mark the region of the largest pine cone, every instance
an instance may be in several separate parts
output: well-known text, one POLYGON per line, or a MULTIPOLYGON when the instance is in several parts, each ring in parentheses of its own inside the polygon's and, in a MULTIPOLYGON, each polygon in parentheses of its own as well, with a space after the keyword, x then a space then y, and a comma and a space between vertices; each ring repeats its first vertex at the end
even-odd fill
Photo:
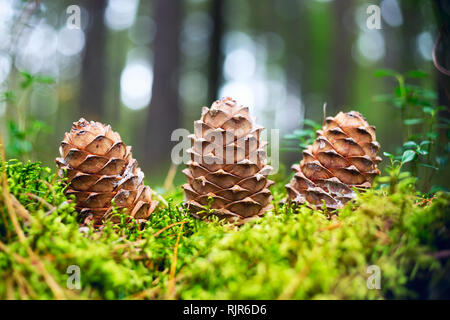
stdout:
POLYGON ((263 127, 255 125, 249 114, 248 107, 237 104, 235 100, 228 97, 214 102, 210 108, 203 107, 201 119, 194 123, 195 134, 190 136, 193 146, 188 151, 191 155, 191 160, 188 164, 188 168, 183 171, 188 180, 188 184, 183 185, 190 210, 200 216, 206 214, 204 207, 210 204, 213 214, 228 221, 239 225, 253 218, 263 215, 270 206, 270 202, 272 198, 269 187, 273 182, 267 179, 267 175, 273 170, 267 163, 264 148, 267 143, 263 141, 260 136, 263 127), (227 158, 227 148, 229 151, 227 158))
POLYGON ((67 181, 69 185, 66 194, 76 196, 76 209, 80 212, 80 217, 83 222, 92 219, 95 226, 101 225, 103 219, 108 219, 112 209, 112 200, 118 208, 128 208, 128 214, 136 219, 147 219, 156 207, 157 202, 152 200, 152 190, 143 184, 144 175, 138 166, 137 162, 132 156, 131 147, 127 147, 122 141, 120 135, 109 127, 94 121, 89 122, 82 118, 73 124, 71 131, 65 135, 60 147, 60 157, 55 160, 60 169, 58 172, 61 177, 65 175, 64 171, 67 171, 67 181))
POLYGON ((370 188, 375 176, 380 173, 376 165, 382 160, 377 156, 380 146, 376 140, 375 127, 369 125, 363 116, 359 112, 352 111, 347 113, 340 112, 336 117, 327 117, 321 130, 317 130, 317 137, 313 145, 306 148, 303 152, 303 159, 300 163, 293 166, 295 174, 291 181, 286 187, 291 201, 295 203, 308 203, 320 208, 325 204, 327 208, 334 209, 340 208, 348 201, 356 197, 352 187, 363 188, 370 188))

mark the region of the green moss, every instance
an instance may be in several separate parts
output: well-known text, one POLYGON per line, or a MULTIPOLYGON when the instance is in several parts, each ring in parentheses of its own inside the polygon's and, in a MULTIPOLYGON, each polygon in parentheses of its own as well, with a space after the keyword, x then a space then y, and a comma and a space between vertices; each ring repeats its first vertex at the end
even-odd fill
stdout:
MULTIPOLYGON (((85 233, 79 231, 73 204, 63 194, 64 187, 50 170, 35 163, 22 164, 12 160, 5 165, 10 191, 33 216, 33 222, 27 223, 21 220, 27 243, 62 289, 66 298, 116 299, 129 298, 170 298, 169 277, 177 237, 180 237, 177 256, 175 297, 183 299, 361 299, 449 297, 448 258, 439 258, 439 253, 448 250, 450 218, 448 193, 438 193, 428 202, 416 195, 410 184, 400 181, 392 194, 388 186, 368 191, 338 212, 338 216, 330 220, 323 213, 304 206, 297 208, 278 204, 284 193, 282 183, 278 183, 273 191, 276 196, 275 208, 261 219, 249 223, 238 229, 216 222, 206 222, 193 219, 181 206, 182 193, 178 191, 165 197, 168 203, 167 207, 161 206, 154 212, 144 228, 107 225, 100 234, 91 229, 85 233), (79 265, 81 273, 81 290, 66 289, 67 269, 69 265, 79 265), (367 268, 370 264, 379 266, 381 273, 381 290, 369 290, 366 283, 368 277, 367 268), (39 201, 29 194, 37 195, 45 201, 39 201)), ((53 298, 54 294, 15 234, 4 201, 4 197, 0 195, 0 240, 8 248, 0 251, 0 298, 53 298), (24 258, 27 263, 18 263, 17 256, 24 258)))

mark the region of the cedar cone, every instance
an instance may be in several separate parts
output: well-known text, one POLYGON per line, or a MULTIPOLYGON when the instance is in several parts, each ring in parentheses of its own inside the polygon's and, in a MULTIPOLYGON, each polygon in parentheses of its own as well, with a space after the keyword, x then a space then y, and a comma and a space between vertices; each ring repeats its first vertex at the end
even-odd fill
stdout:
POLYGON ((373 180, 380 172, 376 166, 382 159, 376 155, 381 147, 376 140, 375 127, 369 125, 365 118, 358 112, 353 111, 346 113, 341 112, 335 117, 327 117, 321 130, 317 130, 317 137, 314 143, 306 148, 303 152, 303 160, 298 164, 292 166, 295 174, 291 181, 286 186, 290 200, 295 203, 308 203, 320 208, 325 203, 326 207, 332 209, 340 208, 348 201, 357 196, 351 187, 364 188, 370 188, 373 180))
POLYGON ((227 97, 213 103, 211 108, 203 107, 201 119, 194 122, 194 134, 189 136, 192 142, 192 147, 187 151, 191 156, 188 167, 182 171, 187 176, 188 183, 182 186, 186 195, 188 207, 194 215, 201 217, 206 214, 204 207, 209 205, 212 213, 222 219, 240 225, 253 218, 261 216, 271 207, 270 203, 272 196, 269 187, 274 183, 266 178, 272 169, 267 163, 265 148, 267 143, 260 138, 261 132, 264 128, 254 124, 254 120, 250 117, 248 108, 241 105, 231 98, 227 97))
MULTIPOLYGON (((100 226, 103 220, 109 218, 113 208, 112 201, 119 208, 127 209, 128 214, 138 220, 147 219, 156 207, 157 202, 152 200, 152 190, 143 184, 144 175, 138 166, 137 162, 132 156, 131 147, 127 147, 122 141, 120 135, 112 130, 110 126, 81 118, 80 120, 74 123, 70 132, 66 133, 59 149, 61 157, 55 160, 59 168, 58 173, 61 178, 66 174, 68 187, 65 194, 76 196, 76 208, 79 213, 80 220, 84 223, 90 220, 94 220, 94 226, 100 226)), ((118 221, 112 217, 113 223, 118 221)))

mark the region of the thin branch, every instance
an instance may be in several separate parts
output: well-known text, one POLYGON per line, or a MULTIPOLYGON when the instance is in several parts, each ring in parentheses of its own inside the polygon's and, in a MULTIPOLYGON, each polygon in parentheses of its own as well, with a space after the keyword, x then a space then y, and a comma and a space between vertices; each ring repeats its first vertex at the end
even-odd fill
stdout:
POLYGON ((188 221, 179 221, 181 222, 177 222, 169 225, 163 228, 156 232, 153 236, 156 237, 160 235, 161 233, 170 228, 177 225, 186 223, 188 221))
POLYGON ((28 193, 27 196, 33 199, 38 201, 39 202, 49 210, 55 209, 54 208, 54 206, 50 205, 47 201, 37 195, 36 195, 32 193, 28 193))
POLYGON ((169 278, 168 293, 169 298, 173 299, 175 295, 175 276, 177 260, 177 255, 179 242, 182 232, 184 224, 186 221, 181 222, 181 226, 176 242, 174 249, 174 253, 171 266, 169 278))
POLYGON ((30 214, 17 199, 13 194, 10 194, 10 195, 13 205, 22 219, 23 219, 27 222, 35 221, 35 220, 30 214))

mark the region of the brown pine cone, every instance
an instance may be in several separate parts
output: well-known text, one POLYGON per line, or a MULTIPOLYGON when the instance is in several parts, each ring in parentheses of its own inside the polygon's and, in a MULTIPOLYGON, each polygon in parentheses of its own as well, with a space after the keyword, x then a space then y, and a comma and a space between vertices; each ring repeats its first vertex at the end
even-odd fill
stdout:
POLYGON ((303 152, 303 159, 300 163, 293 166, 295 174, 290 183, 286 185, 290 201, 297 203, 308 203, 320 208, 325 204, 327 208, 334 209, 340 208, 348 201, 355 198, 356 194, 351 187, 364 188, 370 188, 374 177, 380 173, 376 165, 382 160, 377 156, 380 146, 376 140, 375 127, 369 125, 365 118, 358 112, 353 111, 346 113, 341 112, 335 117, 327 117, 321 130, 317 130, 317 137, 313 145, 307 147, 303 152))
POLYGON ((101 225, 103 220, 111 218, 116 223, 115 217, 110 217, 113 208, 112 201, 119 208, 128 209, 127 213, 136 219, 147 219, 156 207, 157 202, 152 200, 152 190, 143 184, 144 174, 140 169, 136 160, 132 156, 131 147, 127 147, 122 141, 120 135, 112 130, 110 126, 93 121, 89 122, 82 118, 73 124, 71 131, 66 133, 59 150, 62 157, 55 159, 59 169, 58 173, 60 177, 66 176, 68 185, 67 195, 74 195, 76 199, 76 208, 83 223, 93 219, 95 227, 101 225))
POLYGON ((201 217, 206 214, 204 207, 210 205, 212 213, 222 219, 238 224, 242 224, 250 219, 261 216, 271 207, 270 203, 272 196, 269 187, 273 182, 267 179, 268 174, 273 170, 267 163, 264 147, 268 144, 259 137, 263 127, 255 125, 249 114, 248 108, 238 104, 235 100, 228 97, 214 102, 210 108, 203 107, 201 119, 194 123, 195 134, 191 135, 192 148, 187 151, 191 156, 191 160, 188 164, 188 168, 183 171, 189 182, 182 187, 185 191, 188 206, 192 212, 201 217))

